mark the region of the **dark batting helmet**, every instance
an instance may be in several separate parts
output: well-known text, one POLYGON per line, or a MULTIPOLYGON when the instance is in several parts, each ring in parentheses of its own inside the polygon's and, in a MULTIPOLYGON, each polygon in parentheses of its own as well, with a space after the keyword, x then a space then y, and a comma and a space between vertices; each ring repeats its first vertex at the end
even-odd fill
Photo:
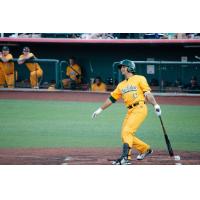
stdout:
POLYGON ((119 68, 121 68, 121 66, 127 66, 128 67, 127 71, 128 69, 128 72, 133 73, 137 72, 136 71, 135 63, 133 61, 126 59, 119 62, 116 62, 115 65, 116 66, 119 68))

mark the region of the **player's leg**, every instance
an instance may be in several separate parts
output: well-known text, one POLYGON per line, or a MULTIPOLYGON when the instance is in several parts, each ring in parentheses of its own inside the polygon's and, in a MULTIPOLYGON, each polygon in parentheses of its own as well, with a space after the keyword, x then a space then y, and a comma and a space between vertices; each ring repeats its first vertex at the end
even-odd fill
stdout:
POLYGON ((7 88, 14 88, 14 73, 12 74, 7 74, 5 77, 7 86, 9 87, 7 88))
MULTIPOLYGON (((126 125, 129 115, 128 113, 125 117, 125 118, 122 125, 122 131, 123 129, 126 125)), ((133 159, 131 157, 132 153, 132 149, 130 147, 128 154, 128 160, 129 160, 133 159)), ((122 139, 122 143, 124 143, 123 138, 122 139)))
POLYGON ((5 76, 0 66, 0 88, 4 88, 5 80, 5 76))
POLYGON ((64 79, 62 80, 63 88, 68 88, 70 84, 70 79, 64 79))
POLYGON ((124 143, 123 146, 122 150, 122 154, 121 154, 120 158, 116 159, 118 160, 113 161, 113 163, 111 164, 116 165, 127 165, 131 164, 129 160, 128 159, 128 153, 130 148, 128 144, 126 143, 124 143))
POLYGON ((39 69, 40 70, 32 71, 30 74, 30 79, 31 87, 34 88, 38 87, 38 78, 42 76, 43 75, 43 71, 39 69))
MULTIPOLYGON (((128 144, 127 140, 124 140, 123 136, 122 139, 123 146, 122 150, 122 153, 120 157, 111 164, 118 165, 127 165, 132 163, 130 163, 131 157, 131 146, 132 145, 128 144)), ((129 118, 129 115, 127 114, 123 122, 122 129, 123 130, 126 126, 127 122, 129 118)))
POLYGON ((133 147, 141 153, 145 152, 146 150, 150 148, 150 146, 135 136, 135 134, 138 129, 143 122, 147 115, 147 109, 146 105, 140 105, 128 111, 128 119, 127 119, 125 124, 122 128, 122 140, 124 143, 128 143, 130 147, 133 147))
POLYGON ((37 84, 36 82, 37 86, 35 87, 39 88, 39 83, 38 79, 43 76, 43 71, 40 69, 39 68, 36 72, 36 80, 37 84))
POLYGON ((30 71, 30 80, 31 88, 33 88, 37 86, 36 73, 36 71, 32 71, 31 73, 30 71))

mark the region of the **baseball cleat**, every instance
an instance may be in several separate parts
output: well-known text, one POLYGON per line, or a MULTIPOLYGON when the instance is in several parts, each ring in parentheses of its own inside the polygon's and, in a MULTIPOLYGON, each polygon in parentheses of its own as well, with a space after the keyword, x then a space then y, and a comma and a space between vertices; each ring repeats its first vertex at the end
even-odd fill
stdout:
POLYGON ((148 149, 145 153, 140 154, 137 156, 137 160, 142 160, 146 157, 152 154, 153 152, 153 150, 152 149, 148 149))
POLYGON ((117 159, 117 160, 112 162, 112 165, 131 165, 131 162, 126 158, 128 157, 124 157, 117 159))

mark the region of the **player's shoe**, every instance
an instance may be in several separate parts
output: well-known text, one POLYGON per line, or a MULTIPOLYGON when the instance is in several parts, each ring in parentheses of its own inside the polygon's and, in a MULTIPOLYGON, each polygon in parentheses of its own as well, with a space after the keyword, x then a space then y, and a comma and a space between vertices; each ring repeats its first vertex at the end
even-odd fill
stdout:
POLYGON ((146 157, 152 154, 153 152, 153 150, 152 149, 148 149, 145 153, 140 154, 137 156, 137 160, 142 160, 146 157))
POLYGON ((120 157, 120 158, 112 162, 112 165, 131 165, 130 159, 129 161, 127 157, 120 157))

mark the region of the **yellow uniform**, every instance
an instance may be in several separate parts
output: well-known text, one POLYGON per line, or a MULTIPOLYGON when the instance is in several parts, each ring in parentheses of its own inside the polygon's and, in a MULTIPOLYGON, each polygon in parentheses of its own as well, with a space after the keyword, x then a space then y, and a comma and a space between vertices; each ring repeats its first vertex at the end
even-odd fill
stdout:
MULTIPOLYGON (((38 86, 38 78, 42 76, 43 75, 43 71, 38 63, 28 63, 28 60, 26 64, 25 62, 26 67, 29 69, 30 73, 30 79, 31 87, 35 87, 38 86)), ((33 57, 35 57, 33 53, 29 53, 29 55, 28 56, 32 58, 33 57)), ((26 57, 22 54, 19 58, 23 58, 22 59, 26 57)))
POLYGON ((13 88, 14 86, 14 62, 12 62, 13 56, 10 54, 5 55, 7 56, 1 56, 4 58, 8 60, 8 62, 6 62, 0 61, 0 87, 4 87, 2 86, 6 83, 9 88, 13 88))
POLYGON ((0 88, 3 88, 5 83, 5 76, 2 69, 2 63, 0 60, 0 88))
POLYGON ((100 85, 99 85, 95 83, 92 84, 91 89, 92 91, 97 92, 105 92, 107 89, 106 84, 105 84, 101 82, 100 85))
POLYGON ((72 80, 76 81, 76 83, 81 83, 81 69, 79 65, 77 64, 75 64, 71 66, 67 66, 66 71, 66 75, 72 80))
POLYGON ((137 130, 140 126, 146 117, 147 115, 147 107, 145 103, 145 99, 144 92, 151 91, 151 90, 144 76, 135 75, 129 78, 130 79, 125 80, 118 84, 117 88, 111 93, 111 97, 113 101, 117 100, 121 98, 124 100, 125 105, 128 109, 128 111, 124 120, 122 127, 121 134, 123 143, 127 143, 131 149, 132 146, 133 147, 139 151, 140 153, 144 153, 146 151, 151 147, 136 137, 135 134, 137 130))

